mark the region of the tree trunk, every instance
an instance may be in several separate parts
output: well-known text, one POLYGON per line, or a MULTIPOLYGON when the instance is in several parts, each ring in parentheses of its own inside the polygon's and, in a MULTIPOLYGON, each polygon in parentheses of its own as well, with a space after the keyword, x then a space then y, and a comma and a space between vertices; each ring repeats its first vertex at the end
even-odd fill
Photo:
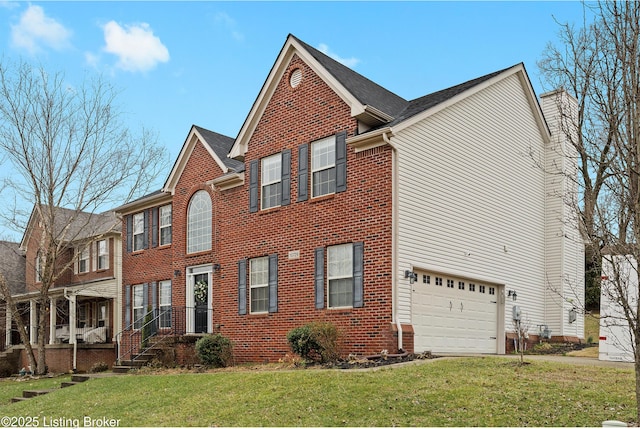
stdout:
POLYGON ((47 373, 45 343, 46 345, 46 331, 48 315, 48 298, 45 296, 41 296, 39 300, 40 302, 38 313, 38 353, 36 374, 43 375, 47 373))

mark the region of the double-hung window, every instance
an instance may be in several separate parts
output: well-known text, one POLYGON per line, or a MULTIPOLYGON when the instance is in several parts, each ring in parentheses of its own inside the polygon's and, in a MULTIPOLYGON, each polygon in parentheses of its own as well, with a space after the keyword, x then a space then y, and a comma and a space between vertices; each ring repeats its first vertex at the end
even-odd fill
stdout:
POLYGON ((170 280, 159 282, 159 295, 158 299, 159 305, 159 328, 171 328, 171 288, 172 284, 170 280))
POLYGON ((316 309, 331 308, 342 308, 349 307, 358 308, 364 306, 364 242, 354 242, 319 248, 315 248, 314 267, 315 302, 316 309), (326 272, 325 269, 325 258, 326 260, 326 272))
POLYGON ((140 329, 143 323, 144 309, 144 302, 143 295, 144 285, 136 285, 132 287, 133 303, 133 309, 134 329, 140 329))
POLYGON ((280 153, 261 159, 261 208, 265 209, 281 205, 282 189, 281 183, 282 177, 282 156, 280 153))
POLYGON ((336 143, 335 135, 327 138, 313 142, 311 146, 312 191, 312 197, 316 197, 336 192, 336 143))
POLYGON ((44 265, 42 256, 42 252, 38 251, 35 262, 35 281, 37 282, 41 282, 42 280, 42 270, 44 269, 44 265))
POLYGON ((258 258, 250 259, 249 269, 250 271, 250 313, 264 313, 268 311, 269 297, 269 270, 268 257, 262 257, 258 258))
POLYGON ((107 240, 100 240, 96 242, 96 270, 103 270, 109 268, 109 253, 108 244, 107 240))
POLYGON ((85 273, 89 271, 89 247, 85 247, 78 251, 77 272, 80 273, 85 273))
POLYGON ((145 218, 144 213, 138 213, 133 216, 133 251, 138 251, 144 249, 144 228, 145 218))
POLYGON ((161 246, 170 244, 172 239, 172 205, 168 205, 160 207, 159 212, 159 228, 160 244, 161 246))
POLYGON ((328 299, 330 308, 343 307, 348 307, 352 306, 353 300, 353 245, 349 242, 348 244, 327 247, 327 255, 328 299))

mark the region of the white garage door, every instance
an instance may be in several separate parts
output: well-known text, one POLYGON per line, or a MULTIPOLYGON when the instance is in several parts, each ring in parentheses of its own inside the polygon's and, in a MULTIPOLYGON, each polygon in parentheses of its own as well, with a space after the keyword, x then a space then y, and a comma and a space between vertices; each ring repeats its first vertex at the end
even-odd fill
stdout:
POLYGON ((430 351, 435 353, 442 352, 457 353, 497 353, 498 301, 498 286, 425 272, 418 272, 418 279, 412 286, 412 318, 414 330, 414 347, 416 352, 430 351))

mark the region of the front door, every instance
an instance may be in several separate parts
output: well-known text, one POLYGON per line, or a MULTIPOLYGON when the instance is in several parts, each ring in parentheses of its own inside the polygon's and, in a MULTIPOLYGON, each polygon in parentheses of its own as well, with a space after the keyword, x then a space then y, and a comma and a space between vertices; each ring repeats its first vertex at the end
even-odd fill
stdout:
POLYGON ((211 281, 212 265, 195 266, 187 268, 186 298, 187 309, 186 313, 187 333, 208 333, 212 332, 212 312, 211 281))
POLYGON ((194 333, 206 333, 208 330, 208 316, 209 276, 206 272, 205 274, 198 274, 194 276, 194 322, 194 333))

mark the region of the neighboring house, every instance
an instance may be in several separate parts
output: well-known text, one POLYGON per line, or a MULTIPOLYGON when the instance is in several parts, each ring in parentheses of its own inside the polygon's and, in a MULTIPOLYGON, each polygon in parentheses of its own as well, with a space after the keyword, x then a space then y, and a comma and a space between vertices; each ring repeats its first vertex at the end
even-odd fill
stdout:
MULTIPOLYGON (((65 372, 72 370, 86 371, 97 362, 104 362, 111 366, 115 360, 115 345, 113 338, 121 329, 120 311, 121 271, 121 253, 120 222, 113 212, 92 214, 60 208, 55 208, 54 234, 62 250, 54 268, 60 275, 49 291, 49 320, 46 333, 46 363, 51 372, 65 372)), ((19 248, 26 258, 25 271, 26 289, 13 295, 28 330, 31 343, 37 348, 37 313, 43 264, 41 256, 43 229, 37 211, 33 210, 19 248)), ((5 326, 6 346, 24 349, 17 334, 15 322, 7 315, 5 326)), ((22 353, 22 364, 26 367, 28 363, 26 355, 22 353)))
POLYGON ((572 212, 561 200, 573 191, 570 180, 558 174, 546 174, 545 169, 576 170, 562 155, 569 149, 557 128, 557 102, 572 102, 562 91, 543 95, 541 108, 522 63, 414 100, 403 99, 289 35, 235 140, 193 125, 162 190, 116 209, 123 219, 123 317, 129 338, 142 328, 147 310, 154 310, 154 331, 183 335, 220 332, 234 341, 237 361, 274 361, 290 352, 285 336, 290 329, 317 320, 333 322, 343 334, 344 352, 365 355, 383 351, 504 353, 512 343, 511 305, 518 304, 534 338, 546 326, 554 338, 577 341, 583 338, 583 316, 569 322, 568 313, 583 298, 583 243, 572 212))
MULTIPOLYGON (((20 244, 6 241, 0 241, 0 270, 12 294, 20 294, 25 292, 25 270, 26 264, 24 255, 20 248, 20 244)), ((8 337, 4 334, 6 331, 7 322, 6 302, 0 297, 0 351, 6 348, 8 337)))
MULTIPOLYGON (((634 337, 623 308, 622 302, 626 301, 635 312, 637 308, 639 296, 638 281, 638 265, 634 257, 630 255, 613 255, 609 254, 602 257, 602 272, 599 329, 599 360, 610 361, 616 361, 635 362, 634 337)), ((632 313, 632 320, 637 318, 637 314, 632 313)))

